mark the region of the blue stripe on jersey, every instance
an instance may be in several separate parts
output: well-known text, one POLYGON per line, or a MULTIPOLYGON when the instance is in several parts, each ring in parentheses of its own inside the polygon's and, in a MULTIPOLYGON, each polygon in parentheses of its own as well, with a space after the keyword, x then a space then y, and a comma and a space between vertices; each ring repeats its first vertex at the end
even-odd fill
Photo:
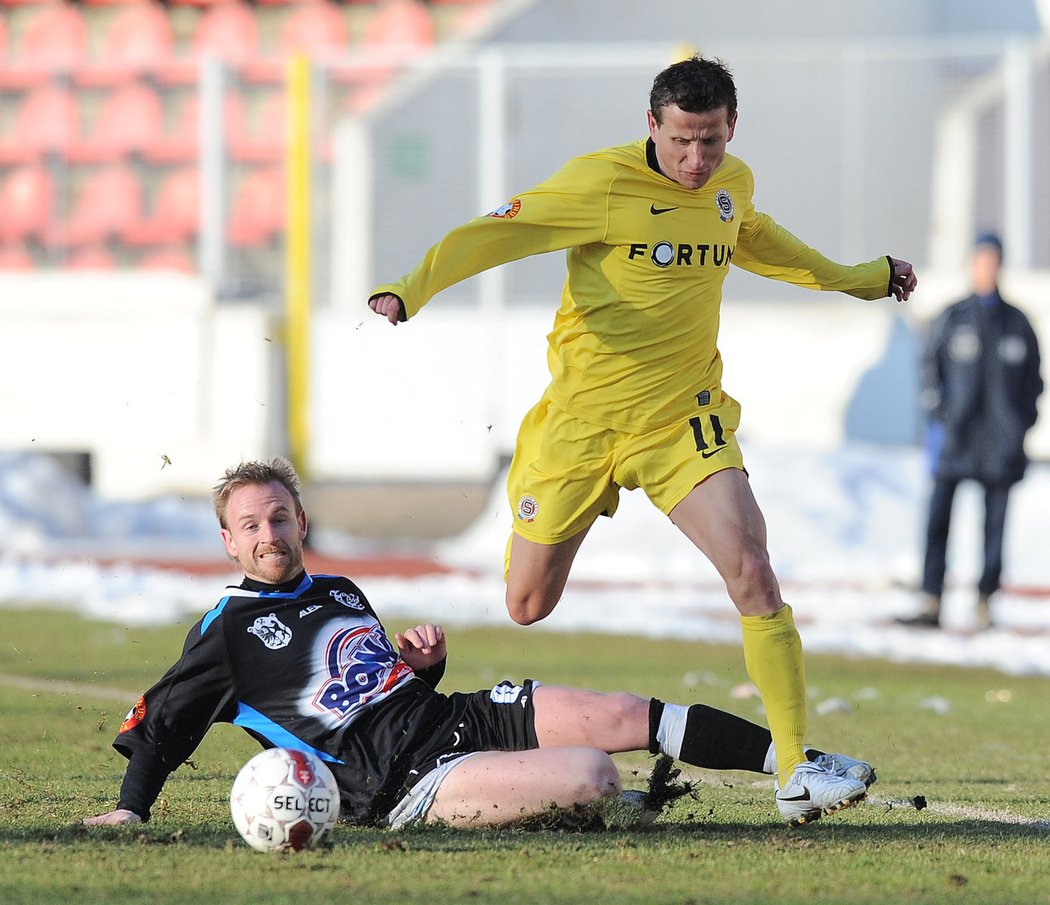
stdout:
POLYGON ((224 608, 230 600, 230 596, 226 596, 210 611, 202 618, 200 633, 203 635, 214 621, 221 615, 224 608))
POLYGON ((232 722, 265 738, 276 746, 310 753, 327 762, 340 764, 344 762, 337 758, 313 747, 253 708, 239 701, 237 714, 232 722))

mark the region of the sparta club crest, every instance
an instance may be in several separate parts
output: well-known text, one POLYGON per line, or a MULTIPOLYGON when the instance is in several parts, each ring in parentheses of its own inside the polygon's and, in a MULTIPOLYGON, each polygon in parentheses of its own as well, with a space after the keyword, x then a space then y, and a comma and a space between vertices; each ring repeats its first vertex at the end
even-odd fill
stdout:
POLYGON ((517 514, 519 519, 527 523, 532 523, 535 519, 538 513, 539 508, 537 500, 533 497, 529 495, 523 495, 519 501, 517 514))
POLYGON ((715 198, 721 220, 725 222, 731 222, 734 217, 734 207, 732 198, 728 191, 724 188, 718 190, 715 198))

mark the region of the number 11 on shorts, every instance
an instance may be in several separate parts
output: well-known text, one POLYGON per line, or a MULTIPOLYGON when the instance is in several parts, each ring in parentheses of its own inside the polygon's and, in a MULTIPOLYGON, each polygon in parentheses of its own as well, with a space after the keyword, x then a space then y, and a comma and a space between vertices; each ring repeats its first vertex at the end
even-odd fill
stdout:
POLYGON ((719 417, 714 414, 707 416, 710 423, 711 444, 708 443, 704 436, 704 419, 700 416, 695 416, 689 419, 693 432, 697 451, 705 458, 718 452, 720 448, 726 445, 722 427, 719 417))

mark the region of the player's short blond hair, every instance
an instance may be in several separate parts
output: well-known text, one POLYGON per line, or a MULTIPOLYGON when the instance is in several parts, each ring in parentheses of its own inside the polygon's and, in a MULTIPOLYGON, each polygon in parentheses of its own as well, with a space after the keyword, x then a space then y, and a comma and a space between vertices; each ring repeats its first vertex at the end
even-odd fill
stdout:
POLYGON ((296 513, 301 513, 303 509, 300 498, 301 484, 293 465, 286 458, 276 457, 268 461, 243 461, 236 466, 226 470, 221 481, 214 486, 212 496, 215 513, 222 528, 228 528, 226 517, 229 500, 234 491, 245 486, 255 486, 279 483, 288 490, 294 501, 296 513))

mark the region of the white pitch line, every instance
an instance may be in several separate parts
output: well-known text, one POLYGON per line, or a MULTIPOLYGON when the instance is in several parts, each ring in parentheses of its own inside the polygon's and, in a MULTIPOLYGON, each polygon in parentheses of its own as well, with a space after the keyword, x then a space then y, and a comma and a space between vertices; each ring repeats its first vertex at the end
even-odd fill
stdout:
POLYGON ((127 701, 135 701, 140 693, 108 686, 92 685, 64 680, 45 679, 0 673, 0 685, 18 688, 34 692, 51 692, 60 694, 77 695, 127 701))
MULTIPOLYGON (((980 820, 1028 827, 1034 829, 1050 832, 1050 820, 1031 818, 1003 811, 946 803, 931 802, 927 800, 925 809, 939 815, 974 820, 980 820)), ((896 808, 917 809, 912 799, 886 799, 869 796, 867 800, 870 804, 896 808)))

